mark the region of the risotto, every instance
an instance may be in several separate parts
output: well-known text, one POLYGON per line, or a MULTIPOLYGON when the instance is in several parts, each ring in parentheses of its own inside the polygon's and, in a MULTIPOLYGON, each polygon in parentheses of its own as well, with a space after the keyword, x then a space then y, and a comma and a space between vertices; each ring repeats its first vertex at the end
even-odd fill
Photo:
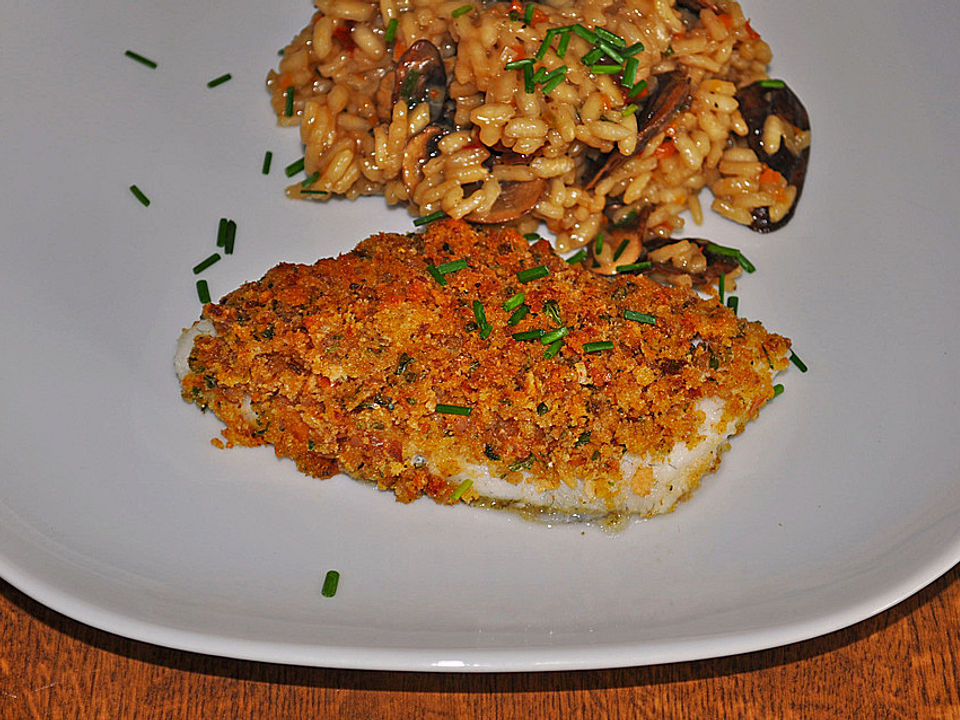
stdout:
POLYGON ((799 196, 809 150, 809 122, 801 104, 782 81, 767 78, 771 49, 731 0, 552 0, 542 3, 423 0, 315 0, 317 10, 310 23, 285 49, 277 71, 270 71, 267 82, 279 124, 300 127, 306 178, 287 189, 291 197, 319 200, 381 193, 389 204, 403 203, 419 217, 449 216, 474 222, 508 224, 527 234, 544 226, 555 235, 557 252, 589 246, 596 267, 636 259, 611 256, 627 242, 609 242, 602 262, 602 237, 627 228, 678 266, 698 247, 663 246, 684 224, 682 212, 701 222, 700 189, 710 187, 714 211, 764 233, 789 220, 799 196))

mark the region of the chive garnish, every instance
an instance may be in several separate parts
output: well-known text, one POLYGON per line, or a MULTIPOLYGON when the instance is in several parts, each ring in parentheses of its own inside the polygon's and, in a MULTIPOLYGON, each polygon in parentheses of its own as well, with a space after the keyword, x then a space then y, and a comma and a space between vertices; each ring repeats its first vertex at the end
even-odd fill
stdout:
POLYGON ((222 84, 230 80, 232 76, 229 72, 211 80, 207 84, 207 88, 212 88, 222 84))
POLYGON ((531 452, 527 457, 516 461, 507 466, 510 471, 528 470, 532 467, 537 457, 531 452))
POLYGON ((640 52, 644 51, 644 46, 642 42, 638 42, 624 48, 619 52, 625 57, 629 57, 635 55, 640 52))
POLYGON ((438 403, 435 409, 437 413, 465 416, 469 416, 472 412, 472 408, 462 406, 438 403))
POLYGON ((623 314, 625 319, 645 324, 656 325, 656 318, 654 315, 632 310, 625 310, 623 314))
POLYGON ((392 18, 388 23, 385 32, 384 37, 384 41, 388 43, 393 42, 396 36, 397 31, 398 27, 398 21, 396 18, 392 18))
POLYGON ((525 92, 529 94, 534 92, 535 88, 535 84, 533 78, 533 72, 532 63, 527 65, 523 66, 522 71, 523 71, 524 87, 525 92))
POLYGON ((621 65, 601 64, 588 65, 588 67, 592 73, 600 75, 605 74, 611 75, 620 73, 621 65))
POLYGON ((582 261, 586 257, 587 253, 586 248, 580 248, 579 250, 568 258, 565 261, 569 264, 574 264, 582 261))
POLYGON ((597 34, 579 23, 577 23, 570 28, 573 32, 588 42, 592 45, 595 45, 598 39, 597 34))
POLYGON ((548 95, 562 83, 565 78, 566 68, 564 68, 563 73, 557 74, 552 77, 548 77, 545 81, 542 87, 542 91, 544 95, 548 95))
POLYGON ((601 39, 598 42, 597 47, 608 57, 615 62, 616 62, 618 67, 622 65, 624 61, 623 56, 608 42, 601 39))
POLYGON ((199 274, 221 259, 220 253, 214 253, 193 267, 193 274, 199 274))
POLYGON ((639 93, 644 90, 647 86, 647 80, 641 80, 631 87, 628 93, 628 97, 632 98, 639 93))
POLYGON ((324 597, 331 598, 336 594, 338 587, 340 575, 338 571, 334 570, 331 570, 326 573, 322 586, 321 593, 324 597))
POLYGON ((492 332, 493 326, 489 324, 481 326, 479 336, 482 339, 487 339, 492 332))
POLYGON ((519 271, 516 275, 519 282, 524 283, 550 275, 549 269, 544 265, 540 265, 535 267, 526 269, 519 271))
POLYGON ((548 72, 545 67, 541 66, 535 72, 532 79, 535 85, 536 84, 544 83, 548 76, 548 72))
POLYGON ((511 311, 523 304, 525 297, 525 293, 519 292, 512 296, 502 304, 502 308, 506 311, 511 311))
POLYGON ((614 262, 619 259, 626 248, 629 242, 629 238, 625 238, 620 244, 615 251, 613 257, 614 262))
POLYGON ((736 314, 738 310, 738 304, 739 300, 737 296, 732 295, 727 298, 726 305, 730 309, 736 314))
POLYGON ((719 301, 722 305, 724 303, 725 287, 725 274, 720 274, 718 280, 718 293, 719 301))
POLYGON ((545 359, 549 359, 555 356, 559 351, 563 344, 563 339, 557 339, 549 345, 545 351, 543 356, 545 359))
POLYGON ((428 264, 427 269, 428 273, 434 278, 439 285, 443 286, 447 284, 446 280, 436 267, 432 264, 428 264))
POLYGON ((584 353, 597 353, 606 350, 613 349, 614 346, 612 341, 598 341, 596 342, 585 343, 582 348, 584 353))
POLYGON ((565 56, 570 40, 570 32, 566 31, 561 34, 561 37, 557 47, 556 53, 561 59, 565 56))
POLYGON ((507 322, 507 326, 514 326, 520 322, 530 311, 530 307, 526 304, 522 304, 514 310, 507 322))
POLYGON ((523 235, 524 239, 528 242, 534 242, 538 241, 543 238, 536 232, 530 232, 532 233, 527 233, 523 235))
POLYGON ((264 157, 262 165, 262 174, 267 175, 269 174, 272 162, 272 157, 273 155, 271 151, 266 151, 264 157))
POLYGON ((536 329, 515 333, 511 336, 514 340, 521 341, 530 341, 540 339, 546 332, 542 329, 536 329))
POLYGON ((529 65, 533 65, 535 62, 535 58, 524 58, 522 59, 516 60, 509 62, 504 66, 506 70, 510 70, 519 69, 529 65))
POLYGON ((218 226, 217 241, 216 243, 217 247, 223 247, 224 245, 228 220, 227 218, 220 218, 218 226))
POLYGON ((524 24, 528 26, 532 24, 534 11, 534 3, 526 3, 524 11, 524 24))
POLYGON ((639 272, 648 269, 653 266, 651 262, 642 262, 638 263, 634 263, 621 265, 616 266, 616 273, 620 273, 639 272))
POLYGON ((671 44, 666 50, 663 55, 666 58, 671 57, 675 52, 671 44))
POLYGON ((538 416, 542 416, 549 411, 549 407, 543 402, 542 402, 537 405, 536 410, 538 416))
POLYGON ((146 66, 151 68, 156 69, 158 66, 156 62, 130 50, 126 50, 124 54, 128 57, 146 66))
POLYGON ((773 399, 783 393, 785 388, 782 384, 775 384, 773 387, 773 399))
POLYGON ((320 171, 316 171, 301 182, 301 187, 305 188, 311 185, 319 179, 320 175, 320 171))
POLYGON ((224 238, 224 244, 223 246, 225 254, 232 254, 234 249, 235 239, 237 226, 235 221, 229 219, 226 224, 224 238))
POLYGON ((558 28, 549 28, 546 32, 543 40, 534 57, 538 60, 542 60, 546 53, 546 52, 550 45, 554 36, 558 33, 558 28))
POLYGON ((758 81, 759 86, 764 88, 777 89, 783 88, 785 85, 784 81, 776 79, 769 79, 765 80, 758 81))
POLYGON ((468 264, 466 259, 461 258, 456 260, 444 263, 437 266, 437 270, 444 275, 450 274, 467 268, 468 264))
POLYGON ((604 233, 600 232, 595 236, 594 253, 595 255, 599 255, 602 251, 604 246, 604 233))
POLYGON ((543 312, 558 326, 562 325, 562 321, 560 307, 557 301, 550 299, 543 304, 543 312))
POLYGON ((451 16, 454 18, 458 18, 470 12, 474 9, 473 5, 469 4, 465 4, 460 6, 451 12, 451 16))
POLYGON ((135 185, 131 185, 129 188, 130 192, 136 197, 141 204, 145 206, 149 206, 151 202, 149 198, 135 185))
POLYGON ((414 226, 422 226, 443 218, 445 214, 441 209, 428 215, 420 217, 414 220, 414 226))
POLYGON ((488 322, 486 317, 484 308, 482 302, 478 300, 473 300, 472 307, 477 324, 482 328, 488 326, 488 322))
POLYGON ((633 114, 639 109, 637 104, 630 104, 623 108, 621 112, 621 117, 625 117, 628 115, 633 114))
POLYGON ((639 61, 634 57, 628 57, 624 65, 624 70, 622 78, 622 85, 629 87, 633 85, 637 71, 639 67, 639 61))
POLYGON ((790 361, 802 372, 807 372, 808 368, 806 364, 791 350, 790 355, 790 361))
POLYGON ((294 100, 295 88, 291 85, 285 89, 285 117, 292 117, 294 113, 294 100))
POLYGON ((458 486, 450 496, 450 501, 454 502, 459 500, 468 489, 472 488, 473 482, 471 479, 466 479, 458 485, 458 486))
POLYGON ((300 172, 304 169, 305 158, 301 157, 301 158, 285 167, 284 171, 287 177, 291 177, 296 174, 300 172))
POLYGON ((622 37, 602 27, 597 26, 594 30, 597 36, 618 48, 622 48, 626 47, 626 43, 622 37))
POLYGON ((200 302, 204 304, 209 303, 211 299, 207 281, 203 279, 199 279, 196 283, 197 294, 200 302))
POLYGON ((554 330, 544 334, 540 338, 540 342, 545 345, 548 345, 568 335, 570 331, 566 326, 563 326, 554 330))
POLYGON ((588 53, 581 57, 581 61, 584 65, 589 66, 599 61, 603 55, 603 51, 599 47, 595 47, 588 52, 588 53))
POLYGON ((734 258, 738 263, 746 272, 751 273, 755 271, 755 267, 742 253, 739 249, 734 248, 713 243, 708 243, 705 249, 709 252, 734 258))

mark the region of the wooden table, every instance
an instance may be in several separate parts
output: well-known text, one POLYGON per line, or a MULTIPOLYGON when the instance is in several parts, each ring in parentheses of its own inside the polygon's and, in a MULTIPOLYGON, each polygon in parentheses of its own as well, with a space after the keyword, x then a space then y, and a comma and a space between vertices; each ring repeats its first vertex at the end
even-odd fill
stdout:
POLYGON ((781 648, 706 661, 601 671, 472 675, 328 670, 230 660, 165 649, 98 631, 53 612, 0 580, 0 720, 79 718, 166 720, 182 718, 225 719, 337 718, 341 720, 391 718, 445 719, 450 718, 561 718, 633 719, 638 718, 911 718, 960 719, 960 564, 930 586, 885 613, 829 635, 781 648))

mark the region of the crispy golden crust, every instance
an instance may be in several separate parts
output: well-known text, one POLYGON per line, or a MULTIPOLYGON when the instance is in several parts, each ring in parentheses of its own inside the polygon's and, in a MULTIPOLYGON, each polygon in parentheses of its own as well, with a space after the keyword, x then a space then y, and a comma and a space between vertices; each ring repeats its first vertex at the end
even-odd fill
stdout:
POLYGON ((773 394, 770 371, 784 369, 789 341, 739 317, 716 301, 639 277, 602 278, 565 263, 544 240, 531 246, 513 230, 478 232, 460 221, 433 224, 425 234, 371 236, 350 253, 309 266, 282 264, 203 310, 217 334, 196 339, 182 386, 183 398, 214 410, 225 423, 227 442, 245 445, 273 444, 278 455, 293 458, 302 471, 323 478, 340 471, 394 490, 399 500, 410 501, 423 494, 447 503, 457 483, 447 480, 469 464, 487 467, 491 475, 552 489, 562 482, 593 481, 598 493, 634 479, 619 477, 624 453, 662 460, 677 443, 697 443, 704 417, 694 406, 710 396, 725 402, 725 418, 743 426, 773 394), (544 306, 558 305, 560 320, 570 331, 556 357, 544 358, 545 344, 513 340, 511 333, 558 326, 544 306), (503 302, 522 290, 530 312, 510 328, 503 302), (445 275, 442 287, 426 268, 464 258, 470 267, 445 275), (543 264, 551 270, 548 276, 521 284, 516 272, 543 264), (493 331, 481 339, 472 305, 479 299, 493 331), (655 326, 624 319, 625 309, 656 315, 655 326), (438 413, 437 403, 471 408, 469 417, 438 413), (584 343, 611 341, 614 349, 585 354, 584 343), (421 456, 430 457, 430 472, 422 465, 421 456), (243 409, 246 396, 256 417, 243 409))

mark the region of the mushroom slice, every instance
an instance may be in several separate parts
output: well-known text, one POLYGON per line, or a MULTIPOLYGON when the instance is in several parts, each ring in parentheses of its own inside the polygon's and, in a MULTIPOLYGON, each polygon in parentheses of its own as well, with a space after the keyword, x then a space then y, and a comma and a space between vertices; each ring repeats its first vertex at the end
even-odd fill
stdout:
POLYGON ((546 189, 547 183, 545 179, 537 178, 530 181, 500 182, 501 193, 487 212, 475 211, 467 215, 464 219, 471 222, 483 224, 492 224, 508 222, 517 219, 532 210, 546 189))
POLYGON ((436 122, 440 119, 447 96, 447 81, 445 67, 439 51, 429 40, 419 40, 409 47, 402 55, 397 63, 392 101, 394 105, 401 97, 411 109, 423 102, 429 103, 431 121, 436 122))
POLYGON ((729 256, 713 252, 708 249, 712 243, 708 240, 701 238, 656 238, 644 245, 649 258, 652 262, 651 271, 660 273, 670 281, 679 276, 687 276, 695 286, 708 284, 720 276, 732 273, 738 269, 739 265, 736 259, 729 256), (680 243, 688 243, 696 246, 706 262, 706 267, 696 272, 689 270, 694 264, 678 263, 673 261, 665 262, 654 259, 659 255, 658 251, 671 246, 679 246, 680 243), (650 253, 654 254, 651 258, 650 253))
POLYGON ((775 230, 787 223, 793 215, 801 195, 810 153, 810 124, 808 115, 802 103, 784 82, 779 80, 765 80, 756 82, 739 90, 737 97, 742 115, 748 127, 747 143, 756 154, 759 160, 782 175, 788 184, 796 187, 796 195, 790 208, 782 218, 775 222, 771 220, 768 206, 753 209, 753 221, 750 225, 751 229, 763 233, 775 230))
MULTIPOLYGON (((678 112, 690 102, 691 79, 684 69, 677 69, 656 75, 657 85, 641 110, 637 112, 638 138, 633 155, 640 154, 651 139, 659 133, 678 112)), ((615 151, 609 155, 605 163, 584 187, 589 190, 603 177, 619 167, 630 158, 615 151)))
POLYGON ((439 140, 447 131, 438 125, 430 124, 407 142, 403 150, 402 171, 403 183, 411 194, 423 178, 422 168, 428 159, 435 157, 440 153, 438 144, 439 140))

